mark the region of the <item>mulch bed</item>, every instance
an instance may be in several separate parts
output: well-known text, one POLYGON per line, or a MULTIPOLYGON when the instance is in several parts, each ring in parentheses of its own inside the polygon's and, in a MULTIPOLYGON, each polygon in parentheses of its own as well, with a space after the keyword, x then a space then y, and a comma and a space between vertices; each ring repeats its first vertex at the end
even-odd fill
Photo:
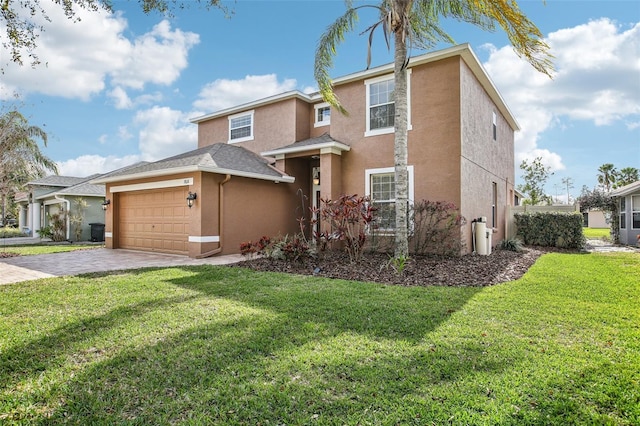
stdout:
POLYGON ((520 278, 546 250, 535 248, 528 248, 521 252, 497 250, 486 256, 470 254, 459 257, 412 256, 401 275, 391 266, 389 255, 379 253, 366 253, 360 262, 352 264, 344 252, 330 251, 317 258, 306 259, 301 262, 293 262, 263 258, 250 259, 233 265, 260 271, 278 272, 362 281, 371 281, 386 284, 409 286, 488 286, 520 278))

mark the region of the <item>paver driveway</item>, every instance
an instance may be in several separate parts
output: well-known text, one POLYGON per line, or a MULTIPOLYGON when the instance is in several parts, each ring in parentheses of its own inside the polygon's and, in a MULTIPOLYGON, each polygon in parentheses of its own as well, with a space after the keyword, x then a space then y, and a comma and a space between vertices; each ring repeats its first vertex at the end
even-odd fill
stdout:
POLYGON ((182 256, 124 250, 116 250, 100 248, 68 252, 27 256, 0 259, 0 284, 6 284, 43 278, 60 276, 75 275, 93 272, 99 272, 148 267, 156 267, 198 265, 208 264, 219 265, 233 263, 244 259, 241 255, 216 256, 203 259, 194 259, 182 256))

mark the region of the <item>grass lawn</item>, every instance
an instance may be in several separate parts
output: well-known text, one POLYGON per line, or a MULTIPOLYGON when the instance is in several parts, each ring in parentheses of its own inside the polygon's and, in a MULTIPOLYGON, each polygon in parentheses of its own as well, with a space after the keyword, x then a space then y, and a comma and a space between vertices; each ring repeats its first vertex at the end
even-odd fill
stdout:
POLYGON ((456 424, 463 425, 640 424, 640 256, 636 254, 553 254, 545 254, 521 280, 486 288, 443 287, 411 288, 254 272, 243 269, 207 266, 130 271, 118 274, 49 279, 0 287, 0 424, 126 424, 335 425, 456 424))
POLYGON ((584 236, 588 239, 602 239, 604 238, 609 239, 610 237, 610 232, 611 232, 610 228, 583 228, 583 232, 584 236))
POLYGON ((30 255, 47 254, 80 250, 98 248, 103 246, 101 245, 76 243, 72 244, 64 243, 66 244, 48 244, 14 245, 0 246, 0 252, 16 253, 22 255, 30 255))

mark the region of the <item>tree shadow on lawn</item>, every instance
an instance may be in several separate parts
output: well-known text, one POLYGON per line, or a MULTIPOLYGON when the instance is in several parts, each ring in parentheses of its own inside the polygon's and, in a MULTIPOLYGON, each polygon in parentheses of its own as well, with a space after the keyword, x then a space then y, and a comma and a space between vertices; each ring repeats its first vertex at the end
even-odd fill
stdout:
POLYGON ((123 351, 110 359, 92 365, 61 386, 50 417, 36 419, 42 424, 61 422, 89 424, 170 424, 178 422, 232 424, 400 424, 450 423, 547 424, 568 419, 594 423, 611 419, 586 404, 577 404, 569 396, 555 402, 547 386, 559 395, 577 392, 575 382, 583 375, 577 368, 572 375, 531 372, 526 367, 548 356, 515 337, 507 352, 480 335, 449 336, 444 322, 459 320, 450 317, 480 289, 438 289, 436 297, 423 289, 397 289, 402 295, 389 297, 387 286, 275 275, 288 282, 260 279, 260 274, 239 270, 230 274, 214 268, 187 268, 196 275, 173 280, 175 285, 202 292, 204 300, 224 300, 231 308, 221 306, 210 320, 140 349, 123 351), (395 322, 406 324, 394 329, 395 322))
MULTIPOLYGON (((277 315, 265 320, 254 314, 226 319, 188 330, 138 351, 128 351, 83 372, 65 385, 60 401, 64 401, 44 423, 60 421, 90 424, 113 424, 125 422, 140 424, 168 424, 180 422, 239 424, 310 424, 316 419, 329 423, 388 423, 390 419, 406 423, 420 413, 436 412, 444 418, 440 403, 427 388, 468 378, 480 372, 499 374, 509 364, 502 358, 480 356, 486 349, 481 342, 468 342, 455 348, 410 344, 396 346, 329 326, 309 332, 309 324, 287 316, 277 315)), ((416 313, 408 311, 409 318, 416 313)))
POLYGON ((83 346, 82 343, 91 339, 120 324, 124 321, 129 321, 133 318, 139 317, 150 311, 166 308, 176 303, 183 303, 198 296, 179 296, 175 297, 156 299, 132 305, 123 306, 110 311, 103 315, 82 318, 50 332, 40 338, 31 341, 24 345, 19 345, 0 353, 0 391, 14 388, 17 382, 29 377, 36 377, 48 370, 59 366, 65 363, 67 357, 73 355, 76 350, 83 346))

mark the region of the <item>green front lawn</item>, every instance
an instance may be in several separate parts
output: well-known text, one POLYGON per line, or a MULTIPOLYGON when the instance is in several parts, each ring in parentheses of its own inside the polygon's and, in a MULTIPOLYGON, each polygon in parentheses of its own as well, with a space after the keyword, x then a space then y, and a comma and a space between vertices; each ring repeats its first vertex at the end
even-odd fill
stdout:
POLYGON ((45 244, 17 245, 0 246, 0 252, 15 253, 21 255, 29 255, 48 254, 96 248, 103 247, 102 245, 88 244, 76 243, 78 244, 70 244, 67 243, 63 244, 45 244))
POLYGON ((204 266, 131 271, 116 274, 50 279, 0 287, 0 424, 240 424, 247 425, 510 424, 640 424, 640 256, 635 254, 551 254, 544 255, 521 280, 486 288, 412 288, 255 272, 237 268, 204 266))
POLYGON ((609 239, 611 231, 610 228, 583 228, 583 232, 584 236, 588 239, 609 239))

